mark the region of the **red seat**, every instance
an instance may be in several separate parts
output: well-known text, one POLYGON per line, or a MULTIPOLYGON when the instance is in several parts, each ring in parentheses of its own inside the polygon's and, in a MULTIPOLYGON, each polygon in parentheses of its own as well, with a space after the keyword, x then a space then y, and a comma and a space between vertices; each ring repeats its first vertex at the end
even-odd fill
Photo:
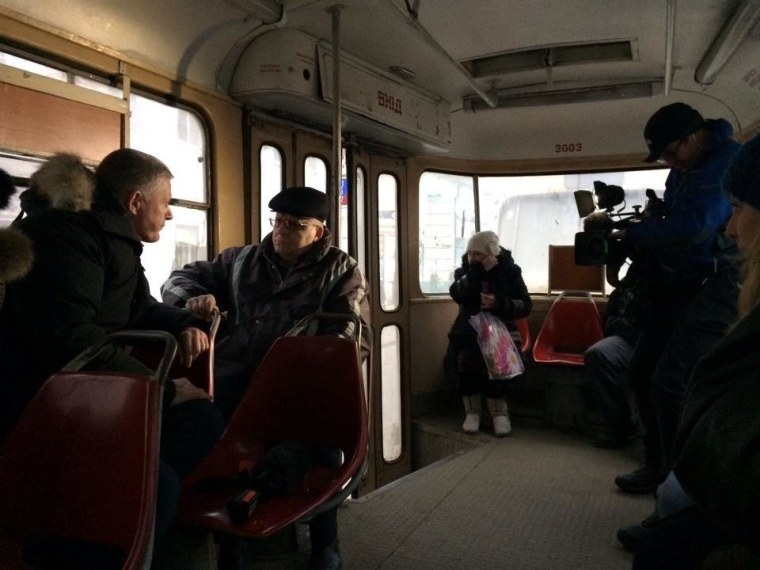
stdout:
MULTIPOLYGON (((49 378, 23 412, 13 430, 0 447, 0 568, 76 568, 128 569, 149 568, 151 556, 157 484, 161 389, 158 375, 153 377, 97 372, 60 372, 49 378)), ((166 354, 172 359, 176 348, 173 338, 165 333, 154 333, 166 337, 171 344, 166 354)))
POLYGON ((358 352, 355 342, 335 336, 291 336, 277 339, 254 374, 242 401, 217 445, 202 463, 184 481, 179 520, 188 524, 214 529, 241 536, 266 537, 307 516, 336 505, 351 493, 359 483, 368 452, 368 419, 358 352), (343 452, 343 464, 336 468, 313 466, 294 493, 262 500, 248 520, 240 524, 232 523, 225 509, 227 500, 240 489, 230 488, 200 492, 197 485, 201 481, 227 480, 237 475, 242 465, 256 467, 270 445, 284 441, 296 441, 338 448, 343 452))
POLYGON ((586 293, 581 297, 571 297, 562 292, 553 303, 544 321, 535 341, 533 352, 534 360, 538 363, 583 366, 585 350, 604 337, 599 311, 590 293, 586 293))
MULTIPOLYGON (((159 385, 148 377, 138 376, 130 377, 113 374, 68 372, 52 376, 28 406, 0 451, 0 568, 22 568, 22 548, 35 545, 29 541, 39 537, 79 541, 114 548, 113 552, 105 554, 109 560, 124 560, 117 568, 144 568, 149 560, 153 532, 158 462, 159 414, 159 385)), ((91 551, 84 556, 90 561, 96 554, 91 551)), ((46 549, 45 543, 36 546, 46 549)))
POLYGON ((531 347, 532 343, 532 339, 529 326, 529 322, 527 317, 523 318, 514 320, 521 337, 521 346, 520 351, 525 355, 529 354, 531 347))

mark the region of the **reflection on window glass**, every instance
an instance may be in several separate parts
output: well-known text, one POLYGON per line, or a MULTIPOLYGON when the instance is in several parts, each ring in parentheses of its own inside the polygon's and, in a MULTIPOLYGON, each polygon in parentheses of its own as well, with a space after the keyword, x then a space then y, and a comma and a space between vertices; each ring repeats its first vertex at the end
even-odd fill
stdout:
POLYGON ((283 176, 283 167, 282 154, 278 148, 267 145, 263 145, 260 151, 260 189, 261 193, 260 212, 260 240, 272 230, 268 220, 272 216, 268 204, 273 197, 282 190, 283 176))
POLYGON ((0 210, 0 228, 4 228, 10 225, 15 219, 21 211, 19 196, 27 189, 26 184, 31 176, 44 162, 44 160, 30 157, 8 154, 0 154, 0 169, 4 170, 16 180, 16 193, 10 197, 9 203, 5 209, 0 210), (24 180, 24 184, 19 184, 18 179, 24 180))
POLYGON ((346 173, 346 156, 345 149, 342 149, 341 172, 341 192, 339 210, 339 234, 340 238, 338 246, 342 251, 349 252, 349 204, 351 200, 349 186, 346 173))
POLYGON ((310 156, 305 159, 304 166, 304 177, 305 185, 314 188, 323 192, 327 191, 328 182, 327 177, 327 165, 324 159, 316 156, 310 156))
POLYGON ((599 180, 624 187, 627 201, 616 208, 632 211, 634 205, 644 205, 646 188, 656 189, 661 198, 668 169, 623 172, 511 177, 479 177, 481 230, 493 230, 499 235, 501 245, 511 251, 516 262, 522 269, 524 279, 530 293, 548 293, 548 245, 574 245, 575 234, 584 228, 575 203, 573 192, 580 189, 593 190, 593 180, 599 180))
POLYGON ((400 369, 400 338, 398 326, 391 325, 383 328, 381 332, 381 373, 382 395, 382 445, 383 457, 386 462, 393 462, 401 457, 403 444, 402 437, 401 392, 400 369))
POLYGON ((384 311, 389 311, 397 309, 400 303, 399 282, 398 243, 398 223, 397 200, 398 185, 395 177, 387 174, 381 174, 378 178, 378 211, 379 275, 379 286, 380 304, 384 311))
POLYGON ((161 232, 159 241, 154 243, 145 243, 141 259, 150 285, 151 294, 160 300, 160 287, 174 269, 180 268, 187 263, 198 260, 204 260, 208 258, 207 234, 207 215, 205 211, 181 207, 176 205, 171 207, 173 220, 168 221, 161 232))
POLYGON ((473 178, 469 176, 461 176, 430 172, 426 172, 420 177, 419 258, 419 275, 421 292, 428 294, 447 294, 452 281, 454 269, 459 266, 469 238, 475 230, 475 212, 473 178))
POLYGON ((130 121, 130 137, 131 147, 157 157, 167 165, 174 176, 172 183, 172 198, 207 203, 206 173, 206 140, 203 126, 198 117, 188 111, 167 105, 132 93, 130 97, 131 116, 130 121))

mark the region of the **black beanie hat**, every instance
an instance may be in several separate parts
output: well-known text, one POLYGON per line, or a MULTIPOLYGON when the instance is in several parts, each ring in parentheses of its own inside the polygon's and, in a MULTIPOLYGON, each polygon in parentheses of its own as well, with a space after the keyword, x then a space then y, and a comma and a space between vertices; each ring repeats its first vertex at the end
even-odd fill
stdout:
POLYGON ((323 222, 327 219, 329 212, 329 202, 326 194, 310 187, 291 187, 283 190, 274 196, 270 201, 268 205, 271 210, 275 212, 291 214, 295 216, 315 218, 323 222))
POLYGON ((760 210, 760 134, 742 146, 733 159, 723 179, 724 188, 731 196, 760 210))

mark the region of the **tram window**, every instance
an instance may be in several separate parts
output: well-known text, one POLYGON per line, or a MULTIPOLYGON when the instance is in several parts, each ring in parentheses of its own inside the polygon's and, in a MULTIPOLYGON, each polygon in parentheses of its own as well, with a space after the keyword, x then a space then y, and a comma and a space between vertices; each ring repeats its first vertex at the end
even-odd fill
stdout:
POLYGON ((344 147, 341 151, 341 175, 339 213, 339 239, 338 247, 345 252, 349 252, 349 207, 350 195, 346 170, 346 152, 344 147))
POLYGON ((15 178, 17 191, 10 199, 7 207, 0 211, 0 228, 8 227, 15 219, 21 211, 20 200, 20 194, 27 189, 28 182, 32 175, 40 166, 44 161, 35 158, 10 154, 0 154, 0 169, 4 170, 15 178))
POLYGON ((394 325, 384 326, 381 332, 381 377, 382 399, 382 451, 384 461, 390 463, 400 458, 402 453, 402 431, 400 365, 400 335, 398 327, 394 325))
POLYGON ((365 171, 361 168, 356 168, 356 197, 357 219, 357 247, 356 256, 358 263, 363 275, 367 276, 366 233, 365 234, 366 180, 366 176, 365 171))
POLYGON ((260 240, 271 231, 269 220, 272 214, 268 206, 271 199, 283 189, 283 161, 282 152, 278 148, 268 145, 262 145, 259 155, 260 169, 260 236, 260 240))
POLYGON ((172 183, 172 197, 182 203, 171 207, 175 220, 167 223, 162 231, 160 240, 152 244, 145 244, 142 259, 152 294, 160 299, 160 287, 172 271, 188 262, 208 258, 207 238, 208 232, 209 199, 207 185, 206 135, 204 125, 197 116, 188 110, 165 104, 133 93, 130 98, 130 133, 131 147, 153 155, 162 160, 169 168, 174 176, 172 183))
POLYGON ((493 230, 499 235, 501 244, 512 252, 513 257, 522 269, 525 282, 530 293, 548 293, 548 248, 549 244, 562 245, 573 245, 575 233, 583 229, 576 207, 573 192, 579 189, 593 189, 593 181, 598 180, 622 186, 626 193, 625 211, 632 210, 634 205, 643 205, 646 199, 645 192, 648 187, 657 190, 661 197, 668 171, 664 169, 556 175, 497 177, 479 177, 480 230, 493 230))
POLYGON ((4 52, 0 52, 0 63, 12 67, 30 72, 42 76, 61 81, 67 81, 68 76, 67 72, 48 66, 41 64, 4 52))
POLYGON ((324 159, 316 156, 307 156, 304 162, 304 181, 305 185, 314 188, 323 192, 326 192, 328 183, 327 176, 327 165, 324 159))
POLYGON ((448 293, 455 268, 460 265, 461 256, 465 253, 466 244, 469 237, 475 230, 474 180, 472 176, 462 176, 431 172, 424 172, 420 178, 419 255, 419 273, 421 292, 428 294, 448 293))
POLYGON ((398 308, 400 303, 399 274, 398 247, 398 220, 397 201, 398 183, 394 176, 387 174, 380 174, 378 178, 378 210, 379 275, 379 288, 380 304, 383 310, 392 311, 398 308))

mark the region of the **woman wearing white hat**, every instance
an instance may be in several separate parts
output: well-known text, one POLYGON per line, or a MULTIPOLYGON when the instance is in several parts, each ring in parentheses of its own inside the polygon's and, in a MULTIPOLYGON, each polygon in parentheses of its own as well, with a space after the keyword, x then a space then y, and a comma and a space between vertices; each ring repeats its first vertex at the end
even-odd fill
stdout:
POLYGON ((532 303, 519 266, 515 263, 509 251, 500 247, 498 235, 491 231, 482 231, 474 234, 470 239, 460 267, 456 269, 450 295, 459 305, 459 311, 449 333, 449 344, 445 360, 446 375, 455 382, 465 407, 466 416, 463 426, 465 433, 477 433, 480 426, 481 396, 485 395, 494 425, 494 433, 499 437, 512 432, 505 395, 518 382, 520 377, 507 380, 489 379, 487 368, 478 344, 476 331, 469 322, 470 317, 482 311, 489 311, 504 321, 519 348, 520 338, 514 320, 528 315, 532 308, 532 303))

